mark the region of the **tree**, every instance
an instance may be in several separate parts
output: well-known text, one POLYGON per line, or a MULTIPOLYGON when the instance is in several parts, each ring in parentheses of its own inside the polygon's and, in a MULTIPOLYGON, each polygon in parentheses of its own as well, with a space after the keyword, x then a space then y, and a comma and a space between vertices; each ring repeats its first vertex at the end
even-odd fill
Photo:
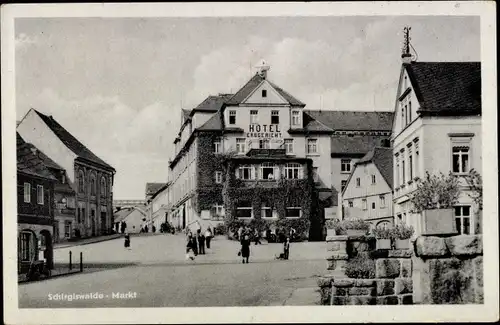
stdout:
POLYGON ((478 205, 479 209, 482 210, 483 206, 483 191, 482 178, 480 174, 475 170, 471 169, 469 173, 465 178, 466 181, 471 191, 472 192, 468 195, 474 200, 474 203, 478 205))
POLYGON ((413 206, 412 213, 420 213, 425 210, 436 209, 445 209, 452 208, 457 203, 460 192, 459 185, 459 181, 456 175, 455 175, 450 172, 447 176, 441 172, 437 175, 432 175, 427 171, 425 178, 417 184, 417 189, 411 194, 410 201, 413 206))

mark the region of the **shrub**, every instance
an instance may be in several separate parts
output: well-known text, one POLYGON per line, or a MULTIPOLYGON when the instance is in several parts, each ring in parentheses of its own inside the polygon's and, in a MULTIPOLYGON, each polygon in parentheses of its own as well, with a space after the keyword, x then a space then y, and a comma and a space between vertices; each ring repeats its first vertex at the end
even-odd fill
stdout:
POLYGON ((345 219, 334 224, 334 228, 336 232, 337 235, 343 235, 345 234, 347 229, 351 229, 364 230, 368 231, 370 228, 370 224, 361 219, 345 219))
POLYGON ((252 229, 256 229, 260 232, 264 231, 271 225, 267 221, 260 218, 256 219, 256 218, 252 219, 251 219, 249 223, 249 227, 252 229))
POLYGON ((369 258, 365 256, 356 256, 355 258, 351 259, 346 262, 345 271, 346 276, 350 278, 366 279, 370 279, 375 278, 375 264, 374 260, 369 258))
POLYGON ((377 227, 372 230, 372 234, 378 239, 389 239, 393 238, 393 229, 389 228, 385 228, 377 227))
POLYGON ((305 218, 290 219, 280 218, 274 222, 275 227, 284 229, 287 233, 289 232, 291 228, 295 229, 297 235, 301 237, 302 237, 309 232, 310 222, 310 221, 305 218))
POLYGON ((227 222, 226 223, 226 233, 236 233, 241 226, 242 228, 245 224, 243 220, 234 219, 227 222))
POLYGON ((392 234, 392 238, 397 239, 410 239, 414 232, 414 228, 412 226, 408 226, 403 224, 399 224, 391 230, 392 234))
POLYGON ((337 219, 330 219, 325 222, 325 224, 327 229, 336 229, 336 224, 340 221, 337 219))
POLYGON ((226 235, 228 230, 226 225, 223 223, 218 223, 214 228, 214 235, 226 235))

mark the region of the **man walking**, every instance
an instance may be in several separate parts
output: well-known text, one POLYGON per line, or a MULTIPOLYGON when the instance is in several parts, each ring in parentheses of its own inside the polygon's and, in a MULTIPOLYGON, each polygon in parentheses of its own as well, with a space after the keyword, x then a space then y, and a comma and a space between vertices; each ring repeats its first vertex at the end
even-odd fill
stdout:
POLYGON ((198 229, 197 232, 198 249, 198 253, 201 255, 204 255, 205 253, 205 238, 203 234, 201 233, 201 229, 198 229))
POLYGON ((208 249, 210 249, 210 243, 213 235, 210 227, 208 227, 205 233, 206 247, 208 249))

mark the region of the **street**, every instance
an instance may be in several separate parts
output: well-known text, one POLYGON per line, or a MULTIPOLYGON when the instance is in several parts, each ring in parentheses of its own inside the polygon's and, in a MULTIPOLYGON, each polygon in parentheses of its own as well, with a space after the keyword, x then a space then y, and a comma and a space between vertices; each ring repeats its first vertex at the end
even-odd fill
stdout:
POLYGON ((19 285, 19 308, 58 308, 101 307, 159 307, 244 306, 262 306, 283 305, 298 288, 316 288, 316 278, 326 273, 325 243, 292 243, 290 260, 284 261, 273 259, 281 250, 281 244, 251 245, 251 264, 242 264, 237 254, 239 245, 222 237, 217 237, 207 255, 198 256, 195 261, 185 261, 184 235, 153 235, 152 236, 132 237, 132 250, 125 250, 122 239, 117 239, 88 245, 63 248, 55 250, 56 263, 66 263, 70 249, 76 257, 82 251, 86 270, 81 274, 19 285), (63 294, 70 295, 95 294, 91 297, 76 298, 71 301, 63 294))

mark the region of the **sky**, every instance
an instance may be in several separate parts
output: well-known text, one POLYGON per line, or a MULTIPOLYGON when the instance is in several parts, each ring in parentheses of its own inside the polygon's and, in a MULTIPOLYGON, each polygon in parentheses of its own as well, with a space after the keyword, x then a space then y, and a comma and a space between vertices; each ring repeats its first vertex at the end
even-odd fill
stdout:
POLYGON ((350 16, 338 17, 288 17, 124 18, 17 18, 15 22, 16 53, 16 117, 19 121, 31 107, 52 116, 92 151, 115 168, 114 199, 145 199, 145 182, 167 182, 169 161, 173 153, 173 141, 180 127, 180 108, 193 108, 211 94, 236 92, 254 74, 257 63, 263 58, 271 67, 268 78, 306 104, 306 109, 380 111, 393 110, 401 64, 402 30, 405 25, 411 26, 411 41, 419 61, 480 61, 480 26, 478 17, 439 16, 376 16, 372 17, 350 16))

